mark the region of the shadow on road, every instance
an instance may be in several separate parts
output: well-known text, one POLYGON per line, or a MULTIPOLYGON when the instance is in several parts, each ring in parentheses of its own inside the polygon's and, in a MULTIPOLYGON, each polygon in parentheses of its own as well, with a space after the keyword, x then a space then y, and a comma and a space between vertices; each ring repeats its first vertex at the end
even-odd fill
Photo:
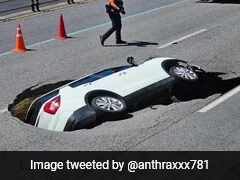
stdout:
POLYGON ((152 42, 139 41, 135 41, 133 42, 127 42, 126 44, 116 45, 118 44, 114 45, 105 45, 105 47, 111 47, 126 46, 130 46, 145 47, 151 45, 158 45, 158 43, 152 42))
POLYGON ((215 3, 230 4, 240 4, 240 0, 199 0, 195 2, 198 3, 215 3))

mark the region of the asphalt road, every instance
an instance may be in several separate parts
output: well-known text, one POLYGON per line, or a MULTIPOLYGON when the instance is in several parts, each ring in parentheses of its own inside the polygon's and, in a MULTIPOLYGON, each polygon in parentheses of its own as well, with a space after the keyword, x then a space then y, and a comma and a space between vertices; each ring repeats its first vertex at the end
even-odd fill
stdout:
POLYGON ((54 11, 0 24, 1 41, 0 70, 1 83, 0 90, 0 150, 121 150, 125 151, 132 150, 239 150, 240 144, 238 139, 239 135, 239 92, 222 103, 206 112, 197 112, 202 108, 221 95, 239 84, 240 69, 239 32, 240 8, 239 4, 197 3, 193 0, 182 1, 166 0, 134 0, 125 2, 127 14, 123 18, 123 38, 130 43, 126 46, 114 46, 114 35, 106 41, 106 47, 102 47, 99 41, 99 35, 105 32, 110 26, 108 18, 103 9, 106 0, 100 0, 96 2, 54 11), (195 96, 185 98, 179 103, 174 103, 167 105, 162 104, 157 101, 151 101, 152 107, 147 107, 131 114, 126 118, 113 121, 107 121, 91 129, 85 129, 69 133, 47 131, 30 126, 12 117, 10 113, 4 110, 20 94, 30 87, 37 86, 26 94, 33 94, 35 89, 68 80, 73 80, 82 76, 107 67, 126 64, 127 55, 132 55, 139 63, 152 56, 164 56, 180 58, 201 66, 209 73, 201 87, 196 92, 195 96), (21 24, 26 44, 32 51, 20 54, 14 54, 10 52, 14 45, 16 26, 17 22, 21 24), (53 40, 56 34, 57 21, 61 12, 64 16, 64 21, 68 33, 72 38, 62 41, 53 40))
MULTIPOLYGON (((15 44, 16 24, 19 23, 21 24, 23 34, 26 46, 35 44, 43 41, 47 41, 50 39, 55 38, 57 34, 58 22, 60 14, 63 14, 64 21, 67 33, 71 35, 71 33, 75 33, 81 31, 85 31, 92 28, 95 28, 109 22, 109 18, 105 12, 105 5, 106 1, 97 1, 97 4, 94 1, 88 4, 78 5, 79 4, 74 5, 69 8, 57 10, 53 10, 54 8, 50 8, 40 13, 35 13, 27 14, 24 19, 19 19, 8 22, 0 23, 0 34, 2 35, 0 43, 0 53, 5 52, 11 51, 11 50, 15 44)), ((126 16, 131 16, 146 11, 174 3, 180 0, 157 1, 153 0, 147 2, 143 0, 139 1, 134 0, 130 2, 125 2, 126 10, 128 11, 126 16), (132 8, 133 4, 135 7, 137 4, 137 8, 132 8)), ((1 17, 5 19, 5 16, 1 17)))

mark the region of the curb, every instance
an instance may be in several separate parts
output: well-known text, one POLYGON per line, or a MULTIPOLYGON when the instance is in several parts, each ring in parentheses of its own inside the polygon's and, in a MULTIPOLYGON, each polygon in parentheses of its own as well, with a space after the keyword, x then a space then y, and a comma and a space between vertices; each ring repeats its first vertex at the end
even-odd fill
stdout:
POLYGON ((9 2, 13 1, 15 0, 3 0, 5 1, 0 1, 0 5, 1 4, 9 2))

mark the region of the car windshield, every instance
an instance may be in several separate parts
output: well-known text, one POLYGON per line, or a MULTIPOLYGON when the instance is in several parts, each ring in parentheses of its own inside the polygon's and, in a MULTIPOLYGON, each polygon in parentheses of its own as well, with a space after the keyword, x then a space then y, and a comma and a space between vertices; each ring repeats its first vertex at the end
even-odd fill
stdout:
POLYGON ((77 81, 70 84, 69 86, 73 88, 76 87, 80 86, 81 85, 95 81, 102 78, 110 75, 123 70, 130 68, 132 66, 119 66, 121 67, 117 67, 104 70, 91 75, 77 81))

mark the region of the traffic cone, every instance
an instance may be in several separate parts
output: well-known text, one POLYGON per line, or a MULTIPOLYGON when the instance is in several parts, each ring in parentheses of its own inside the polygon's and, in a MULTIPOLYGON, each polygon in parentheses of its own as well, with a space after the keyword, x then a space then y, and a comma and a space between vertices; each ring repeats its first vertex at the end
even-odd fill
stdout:
POLYGON ((63 18, 61 13, 59 20, 58 29, 58 33, 56 37, 56 39, 63 40, 67 38, 68 38, 66 34, 64 23, 63 18))
POLYGON ((14 49, 11 51, 18 52, 25 52, 27 49, 25 47, 23 38, 21 29, 20 24, 17 25, 16 40, 16 45, 15 49, 14 49))

